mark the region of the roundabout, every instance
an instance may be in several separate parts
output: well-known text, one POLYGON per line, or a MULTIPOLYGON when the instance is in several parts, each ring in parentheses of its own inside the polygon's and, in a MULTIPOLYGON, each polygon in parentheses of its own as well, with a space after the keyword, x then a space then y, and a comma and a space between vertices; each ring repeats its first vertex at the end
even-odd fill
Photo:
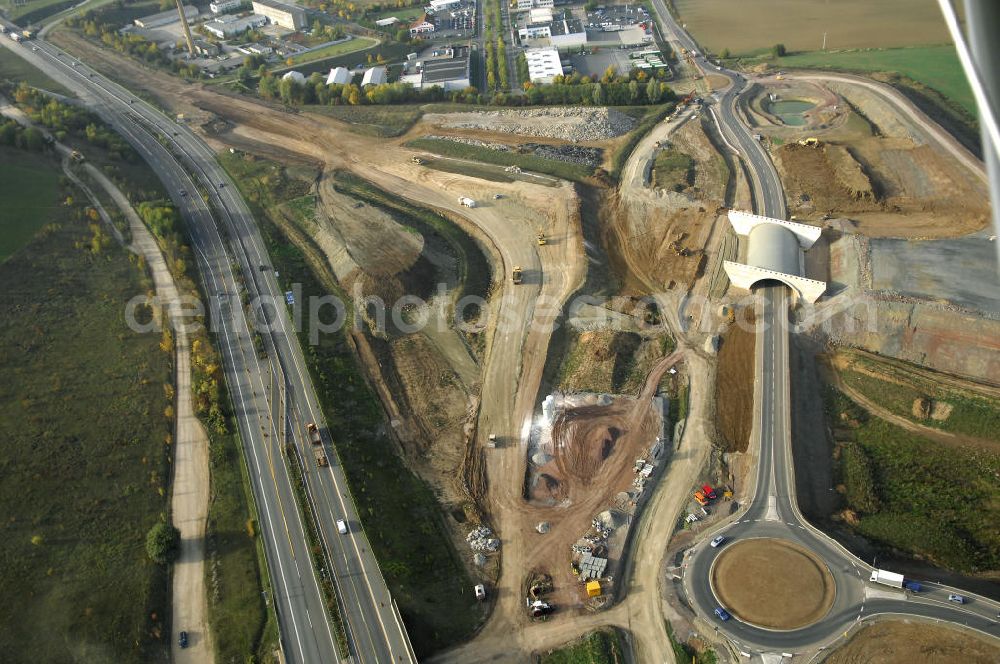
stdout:
POLYGON ((725 547, 711 565, 710 578, 712 592, 720 604, 742 622, 764 629, 777 630, 790 630, 802 628, 816 623, 829 613, 836 597, 836 583, 826 564, 811 551, 789 540, 772 538, 753 538, 737 541, 725 547))

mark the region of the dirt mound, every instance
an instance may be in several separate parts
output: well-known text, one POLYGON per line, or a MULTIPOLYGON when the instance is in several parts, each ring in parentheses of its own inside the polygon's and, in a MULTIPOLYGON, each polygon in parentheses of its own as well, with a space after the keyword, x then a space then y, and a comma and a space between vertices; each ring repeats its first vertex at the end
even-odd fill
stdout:
POLYGON ((791 208, 798 213, 851 213, 883 210, 871 183, 861 166, 844 147, 824 145, 819 147, 804 146, 794 143, 783 146, 776 151, 777 163, 783 179, 791 208))
POLYGON ((836 590, 834 579, 824 563, 812 553, 796 544, 783 540, 759 538, 739 541, 728 545, 713 565, 711 573, 712 589, 722 605, 743 621, 765 628, 783 630, 797 629, 817 622, 829 612, 835 598, 836 590))
POLYGON ((555 446, 555 465, 565 477, 586 487, 599 474, 604 463, 609 461, 616 451, 616 444, 623 434, 627 432, 625 420, 625 409, 591 406, 569 410, 559 416, 553 424, 553 439, 559 441, 555 446))

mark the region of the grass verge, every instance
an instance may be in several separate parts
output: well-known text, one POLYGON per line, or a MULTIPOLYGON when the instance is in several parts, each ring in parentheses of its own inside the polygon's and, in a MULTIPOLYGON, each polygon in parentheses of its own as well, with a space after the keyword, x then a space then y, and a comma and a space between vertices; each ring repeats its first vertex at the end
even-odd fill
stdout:
POLYGON ((448 140, 431 138, 419 138, 407 142, 405 146, 445 156, 506 166, 517 166, 525 170, 546 174, 573 181, 584 182, 593 174, 593 169, 585 165, 559 161, 515 152, 503 152, 479 146, 466 144, 448 140))
POLYGON ((965 573, 993 572, 1000 568, 1000 533, 996 527, 1000 517, 1000 453, 945 447, 871 416, 839 391, 829 387, 826 396, 828 418, 837 425, 836 436, 842 449, 838 471, 848 507, 853 513, 846 521, 855 531, 884 547, 904 552, 954 571, 965 573), (968 504, 971 495, 977 500, 974 509, 968 504))
POLYGON ((564 647, 539 656, 537 660, 538 664, 620 664, 626 661, 623 651, 620 634, 615 628, 596 630, 586 635, 576 642, 564 647))
POLYGON ((16 85, 20 81, 24 81, 34 87, 39 88, 69 96, 73 96, 73 92, 69 90, 46 75, 13 52, 5 48, 0 48, 0 79, 5 79, 16 85))
MULTIPOLYGON (((145 533, 169 511, 169 443, 172 427, 166 388, 171 378, 170 355, 157 349, 159 336, 134 334, 125 324, 124 302, 151 289, 151 282, 136 266, 136 259, 108 239, 100 225, 87 222, 81 203, 61 207, 59 201, 67 196, 84 202, 82 191, 67 190, 47 200, 46 225, 27 246, 0 265, 0 311, 0 361, 5 370, 0 389, 0 503, 5 506, 4 533, 0 541, 0 583, 6 599, 0 607, 0 646, 5 661, 167 662, 170 606, 168 567, 154 564, 145 554, 145 533)), ((4 168, 24 155, 2 150, 0 155, 4 168)))

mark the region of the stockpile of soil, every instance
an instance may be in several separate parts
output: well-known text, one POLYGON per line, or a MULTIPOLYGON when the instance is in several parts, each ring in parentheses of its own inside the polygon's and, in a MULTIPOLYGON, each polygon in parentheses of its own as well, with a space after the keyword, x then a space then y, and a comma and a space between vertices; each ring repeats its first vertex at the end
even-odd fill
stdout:
POLYGON ((716 425, 725 450, 729 452, 746 452, 751 435, 753 410, 755 355, 754 310, 750 307, 745 307, 736 313, 736 320, 723 336, 719 353, 718 374, 716 384, 716 425))

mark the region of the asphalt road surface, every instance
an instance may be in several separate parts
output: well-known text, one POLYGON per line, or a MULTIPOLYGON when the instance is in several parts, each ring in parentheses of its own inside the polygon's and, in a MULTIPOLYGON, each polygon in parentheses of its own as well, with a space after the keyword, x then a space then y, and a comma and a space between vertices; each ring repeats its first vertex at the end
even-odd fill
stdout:
POLYGON ((266 601, 275 602, 287 662, 340 661, 307 548, 305 534, 281 450, 283 442, 293 443, 299 451, 320 532, 330 557, 354 662, 415 662, 406 632, 363 531, 341 467, 336 458, 280 288, 249 209, 211 151, 197 136, 120 86, 48 43, 34 41, 22 44, 3 44, 56 80, 79 92, 84 101, 127 139, 158 174, 190 225, 196 254, 246 454, 265 543, 273 593, 266 601), (252 325, 239 301, 240 287, 233 271, 233 258, 242 274, 257 320, 269 322, 260 328, 268 358, 258 358, 253 344, 252 325), (305 422, 316 422, 322 430, 331 466, 316 468, 305 430, 305 422), (350 526, 347 535, 338 534, 336 520, 345 519, 350 526))
MULTIPOLYGON (((964 626, 1000 638, 998 603, 936 584, 921 581, 925 591, 914 593, 869 583, 870 567, 806 521, 799 511, 796 498, 790 434, 788 292, 784 285, 766 282, 757 288, 759 329, 756 347, 755 400, 758 410, 755 430, 760 451, 753 499, 738 519, 705 536, 703 542, 685 553, 684 592, 699 614, 712 622, 742 653, 756 654, 815 650, 833 641, 856 622, 877 614, 913 615, 964 626), (713 615, 720 603, 710 587, 711 566, 723 548, 712 548, 707 541, 723 532, 729 540, 751 537, 773 537, 797 542, 821 556, 833 575, 838 592, 829 614, 816 624, 795 630, 783 631, 758 628, 740 621, 736 616, 724 623, 713 615), (968 602, 962 606, 947 600, 950 593, 963 594, 968 602)), ((734 83, 717 95, 711 110, 727 143, 743 161, 750 179, 755 210, 766 216, 784 219, 786 211, 780 179, 766 151, 739 120, 739 95, 748 83, 742 74, 721 69, 700 54, 700 47, 678 26, 660 0, 652 0, 667 40, 699 55, 693 58, 698 68, 727 75, 734 83)))

